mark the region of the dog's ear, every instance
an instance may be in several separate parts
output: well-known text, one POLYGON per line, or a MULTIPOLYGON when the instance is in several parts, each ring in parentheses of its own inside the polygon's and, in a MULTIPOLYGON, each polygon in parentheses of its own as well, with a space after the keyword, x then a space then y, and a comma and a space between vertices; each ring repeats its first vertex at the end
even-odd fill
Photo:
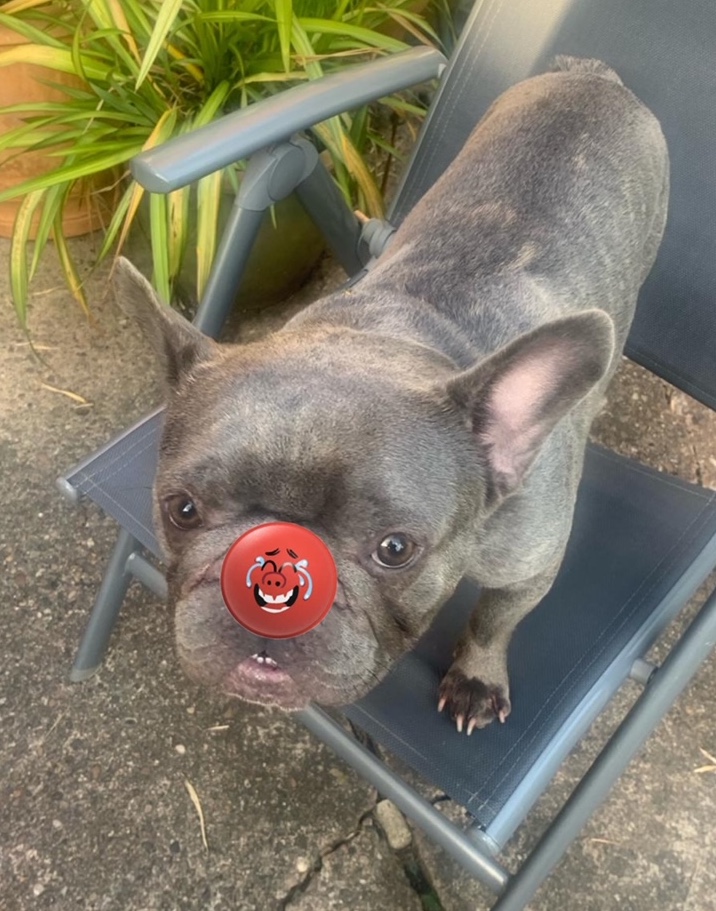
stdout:
POLYGON ((594 309, 550 323, 520 337, 475 367, 456 376, 448 385, 448 393, 454 403, 467 412, 468 420, 486 455, 491 484, 497 496, 505 496, 514 491, 524 479, 546 438, 560 419, 578 403, 607 372, 614 353, 614 328, 611 319, 602 311, 594 309))
POLYGON ((113 284, 117 301, 121 309, 136 322, 150 343, 160 361, 165 380, 170 389, 175 387, 183 376, 199 363, 214 356, 218 348, 214 341, 202 333, 168 305, 164 305, 148 281, 126 258, 120 257, 115 264, 113 272, 113 284))

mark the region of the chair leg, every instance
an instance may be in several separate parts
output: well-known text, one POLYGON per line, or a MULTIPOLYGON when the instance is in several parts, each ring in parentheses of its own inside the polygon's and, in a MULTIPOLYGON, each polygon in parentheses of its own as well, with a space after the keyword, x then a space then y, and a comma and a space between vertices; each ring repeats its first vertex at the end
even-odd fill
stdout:
POLYGON ((112 631, 132 577, 127 570, 127 559, 141 546, 123 527, 120 531, 74 661, 69 677, 71 682, 82 682, 94 674, 102 663, 112 631))
POLYGON ((610 789, 659 722, 716 646, 716 590, 711 594, 628 713, 518 872, 513 877, 492 911, 522 911, 593 813, 607 797, 610 789))

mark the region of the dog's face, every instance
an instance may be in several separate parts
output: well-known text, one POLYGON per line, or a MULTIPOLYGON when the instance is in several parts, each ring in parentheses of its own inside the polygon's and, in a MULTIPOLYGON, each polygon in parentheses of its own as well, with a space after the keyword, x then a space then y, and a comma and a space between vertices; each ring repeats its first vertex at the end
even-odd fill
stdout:
POLYGON ((179 655, 190 677, 248 701, 296 710, 312 700, 325 704, 346 704, 368 691, 415 641, 464 575, 485 517, 518 486, 540 444, 555 422, 603 373, 611 351, 611 328, 606 317, 593 316, 588 327, 540 334, 461 375, 446 357, 424 346, 338 328, 281 332, 247 346, 218 346, 155 300, 150 287, 127 262, 117 266, 119 298, 143 325, 163 363, 168 387, 167 409, 155 490, 155 525, 166 556, 179 655), (319 535, 332 551, 338 572, 338 591, 333 608, 321 625, 301 637, 285 640, 261 639, 238 625, 223 603, 220 581, 223 560, 234 541, 252 527, 271 521, 297 522, 319 535), (525 402, 514 404, 523 386, 525 402), (509 406, 509 420, 500 414, 509 406))
MULTIPOLYGON (((469 432, 432 389, 448 368, 441 358, 425 350, 417 372, 413 351, 405 356, 352 332, 309 335, 286 332, 246 347, 219 349, 186 374, 170 395, 155 491, 155 523, 168 559, 171 597, 175 603, 177 640, 182 663, 193 677, 251 701, 296 708, 313 699, 324 704, 343 704, 366 692, 414 642, 436 609, 450 595, 464 570, 459 541, 470 525, 474 502, 484 488, 477 460, 463 458, 473 447, 469 432), (220 574, 225 553, 237 537, 256 525, 277 520, 299 523, 317 533, 330 548, 338 570, 339 586, 334 608, 315 630, 292 640, 266 640, 249 633, 232 618, 222 601, 220 574), (460 459, 454 443, 462 436, 464 450, 460 459), (263 653, 262 664, 251 657, 263 653)), ((264 598, 269 593, 276 556, 266 553, 265 564, 251 576, 264 598)), ((281 557, 281 577, 296 576, 301 554, 281 557)))

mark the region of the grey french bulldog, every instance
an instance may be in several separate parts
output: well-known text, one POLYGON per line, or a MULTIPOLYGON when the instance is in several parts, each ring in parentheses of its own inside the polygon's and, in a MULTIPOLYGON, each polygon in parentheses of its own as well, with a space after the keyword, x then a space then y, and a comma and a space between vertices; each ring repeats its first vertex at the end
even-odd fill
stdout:
POLYGON ((598 61, 558 57, 553 71, 515 85, 493 104, 451 166, 405 220, 386 251, 359 283, 315 302, 273 335, 248 345, 218 345, 158 301, 150 286, 128 262, 120 261, 116 273, 119 300, 142 326, 162 361, 167 390, 167 410, 154 493, 156 529, 165 552, 180 660, 193 678, 243 700, 296 711, 310 702, 342 705, 365 694, 416 641, 465 574, 481 584, 480 597, 435 698, 466 734, 510 713, 506 651, 514 627, 550 589, 564 556, 589 428, 620 358, 641 286, 652 265, 664 230, 668 191, 668 153, 659 123, 610 68, 598 61), (326 541, 335 559, 340 580, 334 606, 322 624, 302 637, 287 640, 261 639, 242 628, 224 607, 220 585, 221 563, 233 542, 251 527, 277 519, 302 524, 326 541))

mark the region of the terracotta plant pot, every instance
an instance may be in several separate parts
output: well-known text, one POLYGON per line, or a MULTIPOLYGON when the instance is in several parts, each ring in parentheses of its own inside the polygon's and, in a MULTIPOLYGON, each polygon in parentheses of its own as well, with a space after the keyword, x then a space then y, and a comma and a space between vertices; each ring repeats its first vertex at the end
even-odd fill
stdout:
MULTIPOLYGON (((81 82, 76 77, 32 64, 16 63, 3 69, 0 81, 0 107, 29 102, 46 101, 62 102, 66 100, 66 94, 47 83, 81 87, 81 82)), ((79 183, 65 204, 63 222, 64 234, 69 237, 81 235, 102 227, 102 215, 99 200, 108 208, 107 197, 113 197, 112 192, 100 194, 96 192, 113 184, 113 175, 105 175, 100 179, 79 183)), ((0 190, 6 190, 26 180, 46 173, 57 166, 58 159, 40 152, 15 150, 0 155, 0 190)), ((0 237, 11 237, 16 214, 22 201, 21 197, 0 203, 0 237)), ((0 25, 0 51, 27 43, 20 35, 0 25)), ((0 114, 0 132, 5 132, 23 125, 22 116, 14 114, 0 114)))

